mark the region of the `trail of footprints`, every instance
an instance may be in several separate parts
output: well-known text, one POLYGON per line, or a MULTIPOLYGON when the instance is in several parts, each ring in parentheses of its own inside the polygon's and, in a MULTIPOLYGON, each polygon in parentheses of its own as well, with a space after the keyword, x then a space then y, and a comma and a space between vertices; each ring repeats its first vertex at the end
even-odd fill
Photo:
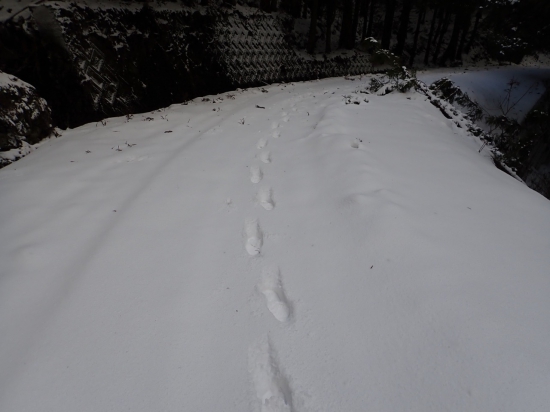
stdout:
POLYGON ((263 137, 258 141, 257 146, 258 149, 262 149, 266 147, 268 142, 267 138, 263 137))
POLYGON ((274 203, 272 199, 272 191, 270 187, 263 187, 259 189, 258 193, 257 198, 261 206, 266 210, 272 210, 274 207, 274 203))
POLYGON ((262 162, 268 164, 266 163, 271 163, 271 155, 269 150, 265 150, 260 153, 259 157, 262 162))
POLYGON ((262 180, 263 176, 263 175, 262 171, 260 167, 256 165, 252 165, 250 169, 250 179, 252 183, 258 183, 262 180))
MULTIPOLYGON (((261 405, 261 412, 292 412, 292 394, 286 378, 281 372, 267 335, 249 347, 249 372, 254 384, 256 395, 261 405)), ((291 308, 285 294, 279 269, 276 265, 263 267, 257 290, 264 296, 267 308, 276 320, 283 323, 288 321, 291 316, 291 308)), ((245 221, 245 249, 250 256, 261 256, 261 251, 263 244, 263 234, 257 218, 250 218, 245 221)), ((256 200, 266 211, 272 211, 275 207, 272 188, 268 186, 262 186, 258 189, 256 200)), ((266 137, 262 137, 257 143, 256 148, 260 151, 256 157, 264 164, 268 164, 272 162, 271 152, 266 149, 269 141, 266 137)), ((259 165, 251 165, 250 170, 250 181, 255 184, 260 183, 264 175, 262 169, 259 165)), ((279 122, 273 122, 271 126, 272 130, 271 137, 280 138, 279 122)), ((289 118, 287 113, 283 112, 281 116, 283 122, 288 122, 289 118)))
POLYGON ((289 319, 290 313, 290 309, 282 285, 280 277, 279 267, 273 266, 264 268, 261 281, 258 286, 259 291, 265 296, 268 309, 278 321, 285 322, 289 319))
POLYGON ((248 219, 245 223, 245 230, 247 239, 245 247, 248 253, 252 256, 260 254, 263 241, 263 234, 256 219, 248 219))
POLYGON ((292 397, 290 388, 285 377, 281 372, 269 340, 269 336, 265 336, 250 346, 248 355, 249 371, 253 381, 256 395, 261 404, 261 412, 292 412, 292 397))

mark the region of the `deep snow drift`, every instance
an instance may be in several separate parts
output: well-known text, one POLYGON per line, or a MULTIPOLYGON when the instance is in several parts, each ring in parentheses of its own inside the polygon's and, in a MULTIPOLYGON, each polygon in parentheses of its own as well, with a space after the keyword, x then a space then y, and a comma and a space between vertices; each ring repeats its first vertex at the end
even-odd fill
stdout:
POLYGON ((546 411, 550 402, 550 253, 550 202, 493 166, 486 152, 478 153, 481 143, 448 120, 420 94, 393 94, 382 97, 362 93, 368 80, 330 79, 302 84, 277 85, 198 100, 161 111, 82 126, 46 143, 27 157, 0 171, 0 410, 5 411, 316 411, 546 411), (362 104, 345 104, 347 94, 362 104))

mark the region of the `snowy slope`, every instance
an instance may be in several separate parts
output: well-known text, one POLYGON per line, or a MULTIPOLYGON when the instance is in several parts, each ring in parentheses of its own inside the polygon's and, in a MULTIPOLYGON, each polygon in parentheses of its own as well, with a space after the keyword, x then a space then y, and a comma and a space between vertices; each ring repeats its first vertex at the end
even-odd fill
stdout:
POLYGON ((550 81, 550 70, 549 66, 532 67, 513 66, 461 69, 453 69, 445 68, 420 72, 417 77, 429 85, 444 76, 451 80, 483 108, 486 114, 498 116, 504 114, 498 104, 505 103, 506 91, 509 87, 508 83, 513 79, 518 83, 513 89, 510 96, 510 111, 506 115, 520 122, 535 105, 546 89, 544 83, 550 81))
POLYGON ((487 155, 476 152, 481 144, 456 127, 419 94, 377 96, 357 94, 362 104, 344 104, 344 96, 365 87, 367 81, 329 80, 248 90, 151 113, 82 126, 47 142, 27 157, 0 171, 0 406, 2 411, 324 411, 546 411, 550 402, 550 254, 550 202, 494 167, 487 155))

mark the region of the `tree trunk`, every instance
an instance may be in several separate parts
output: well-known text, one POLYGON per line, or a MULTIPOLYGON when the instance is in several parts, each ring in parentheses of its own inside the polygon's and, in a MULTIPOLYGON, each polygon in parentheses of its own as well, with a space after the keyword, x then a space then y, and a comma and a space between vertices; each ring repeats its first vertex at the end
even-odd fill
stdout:
POLYGON ((454 60, 462 60, 462 56, 464 49, 467 35, 470 27, 471 21, 471 16, 472 12, 470 9, 465 17, 463 22, 462 33, 458 48, 454 57, 454 60))
POLYGON ((342 23, 340 37, 339 42, 339 46, 343 48, 348 48, 349 42, 350 37, 351 37, 353 5, 353 0, 344 0, 344 5, 342 23))
POLYGON ((386 0, 386 10, 382 37, 381 48, 389 50, 392 35, 393 21, 395 12, 396 0, 386 0))
POLYGON ((270 0, 260 0, 260 8, 262 11, 266 11, 266 12, 270 11, 270 0))
POLYGON ((371 5, 369 13, 369 18, 368 29, 366 35, 367 38, 372 37, 373 33, 373 25, 374 17, 376 10, 376 0, 371 0, 371 5))
POLYGON ((407 34, 410 17, 411 12, 414 0, 404 0, 403 6, 400 18, 400 24, 397 36, 397 43, 395 51, 395 55, 400 58, 403 52, 407 34))
POLYGON ((373 0, 363 0, 362 4, 362 8, 363 24, 361 34, 361 40, 363 40, 366 38, 368 22, 368 13, 369 7, 372 1, 373 0))
POLYGON ((429 56, 434 36, 435 24, 436 20, 441 18, 440 14, 442 13, 442 9, 436 6, 434 9, 431 23, 429 35, 424 58, 424 65, 428 65, 429 60, 429 56))
POLYGON ((423 7, 419 12, 418 19, 415 31, 413 44, 409 61, 409 66, 412 67, 414 66, 414 61, 416 56, 418 44, 418 40, 421 26, 424 24, 426 9, 423 7))
POLYGON ((434 53, 434 55, 432 61, 435 65, 437 63, 437 59, 444 41, 444 37, 447 32, 449 26, 451 15, 451 13, 448 9, 445 14, 445 16, 443 20, 443 24, 441 29, 434 53))
POLYGON ((359 21, 359 17, 361 12, 361 5, 364 0, 355 0, 355 8, 353 16, 352 28, 351 32, 351 36, 349 39, 349 49, 353 49, 355 46, 359 21))
POLYGON ((472 31, 470 38, 467 45, 466 44, 465 52, 468 53, 470 52, 472 46, 475 39, 476 38, 480 20, 482 16, 482 10, 480 9, 479 8, 476 14, 476 17, 473 30, 472 31))
POLYGON ((317 33, 317 22, 318 16, 319 0, 311 0, 311 18, 310 23, 308 43, 307 50, 309 54, 315 54, 315 49, 317 33))
POLYGON ((294 1, 293 16, 293 17, 298 18, 300 18, 302 7, 303 0, 292 0, 294 1))
POLYGON ((455 16, 452 34, 448 45, 440 60, 439 65, 445 65, 448 60, 452 65, 454 58, 456 54, 460 32, 462 25, 463 14, 459 12, 455 16))
POLYGON ((327 0, 326 11, 326 37, 325 52, 329 54, 332 50, 332 46, 331 44, 332 40, 331 36, 332 26, 334 22, 336 9, 336 0, 327 0))
POLYGON ((436 47, 439 40, 439 37, 443 27, 445 20, 447 17, 447 11, 443 6, 442 9, 438 17, 438 22, 436 30, 434 36, 433 42, 436 47))
POLYGON ((302 0, 280 0, 280 8, 290 14, 293 18, 299 18, 301 13, 302 0))

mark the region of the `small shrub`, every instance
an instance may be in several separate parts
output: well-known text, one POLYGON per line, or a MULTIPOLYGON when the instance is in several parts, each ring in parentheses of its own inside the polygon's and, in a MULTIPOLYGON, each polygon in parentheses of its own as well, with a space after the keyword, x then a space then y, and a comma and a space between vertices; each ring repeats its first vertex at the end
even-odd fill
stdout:
POLYGON ((378 77, 374 77, 370 80, 369 89, 372 92, 384 95, 396 91, 403 93, 407 92, 414 88, 414 89, 418 89, 418 81, 416 77, 416 71, 410 70, 403 66, 394 66, 383 75, 378 77))

